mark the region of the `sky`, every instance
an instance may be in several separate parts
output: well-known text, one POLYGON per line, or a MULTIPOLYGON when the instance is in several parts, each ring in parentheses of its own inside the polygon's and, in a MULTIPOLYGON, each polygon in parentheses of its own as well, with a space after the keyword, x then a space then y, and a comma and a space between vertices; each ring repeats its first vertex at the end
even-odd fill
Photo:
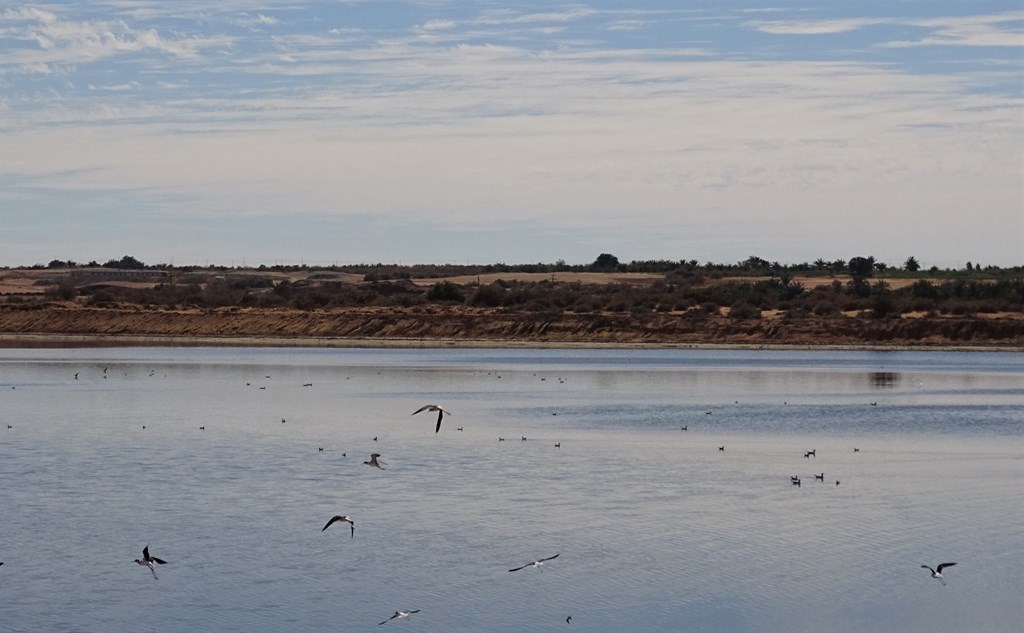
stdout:
POLYGON ((624 261, 654 259, 736 262, 754 256, 785 263, 867 256, 898 266, 911 255, 927 266, 1024 264, 1024 2, 977 0, 598 0, 577 3, 473 0, 72 0, 43 3, 0 1, 0 266, 115 259, 127 254, 149 263, 242 265, 279 264, 591 262, 602 252, 624 261))

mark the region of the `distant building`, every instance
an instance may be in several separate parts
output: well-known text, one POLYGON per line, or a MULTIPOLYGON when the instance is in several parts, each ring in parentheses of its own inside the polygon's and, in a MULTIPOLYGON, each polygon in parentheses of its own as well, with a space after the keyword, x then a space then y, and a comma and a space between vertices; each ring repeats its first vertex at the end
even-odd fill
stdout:
POLYGON ((84 284, 102 281, 125 281, 157 283, 170 280, 170 274, 167 270, 144 269, 88 268, 71 270, 71 279, 77 284, 84 284))

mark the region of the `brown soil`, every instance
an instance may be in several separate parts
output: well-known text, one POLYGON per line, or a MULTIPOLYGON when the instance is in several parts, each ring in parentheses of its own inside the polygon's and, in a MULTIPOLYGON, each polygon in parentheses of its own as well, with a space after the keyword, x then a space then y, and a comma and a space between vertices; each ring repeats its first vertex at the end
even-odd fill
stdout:
POLYGON ((695 312, 628 314, 619 313, 553 314, 434 306, 410 308, 357 308, 305 311, 286 309, 229 308, 217 309, 162 309, 128 305, 102 308, 55 302, 38 305, 0 305, 0 334, 8 347, 33 337, 45 343, 49 335, 56 342, 60 335, 83 335, 116 343, 118 337, 162 337, 169 344, 257 344, 270 340, 308 344, 312 338, 322 345, 345 346, 347 341, 375 341, 382 345, 406 341, 433 342, 437 344, 604 345, 758 345, 918 347, 988 347, 1024 349, 1024 318, 1020 315, 991 315, 985 318, 956 316, 901 319, 878 319, 842 316, 793 319, 774 313, 765 313, 761 319, 737 320, 721 314, 704 316, 695 312))

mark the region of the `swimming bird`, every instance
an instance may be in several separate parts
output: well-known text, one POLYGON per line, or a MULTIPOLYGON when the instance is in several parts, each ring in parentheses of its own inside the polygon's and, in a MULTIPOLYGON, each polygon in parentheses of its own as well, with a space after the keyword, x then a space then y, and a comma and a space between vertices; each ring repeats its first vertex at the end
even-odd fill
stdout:
POLYGON ((199 430, 204 431, 205 431, 205 426, 199 426, 199 430))
POLYGON ((718 450, 724 452, 725 450, 725 446, 722 446, 718 447, 718 450))
POLYGON ((351 537, 354 538, 354 528, 355 530, 354 522, 351 518, 346 515, 335 515, 329 520, 322 530, 322 532, 336 522, 345 522, 350 524, 351 533, 351 537))
POLYGON ((824 473, 819 474, 821 475, 814 475, 815 479, 823 482, 824 480, 824 473))
POLYGON ((521 439, 521 441, 527 441, 527 437, 526 436, 522 436, 521 439))
POLYGON ((931 573, 931 577, 937 579, 945 586, 946 584, 943 578, 942 572, 944 568, 950 567, 956 565, 956 562, 949 562, 940 564, 934 569, 927 565, 921 565, 922 568, 928 569, 931 573))
POLYGON ((498 441, 501 442, 505 441, 505 438, 501 437, 500 438, 499 436, 498 441))
POLYGON ((791 478, 791 483, 799 487, 801 486, 801 480, 797 477, 795 478, 791 478))
POLYGON ((412 415, 415 415, 423 411, 434 411, 438 412, 438 415, 436 424, 435 433, 439 432, 443 416, 446 414, 451 415, 449 411, 443 409, 440 405, 428 404, 413 412, 412 415))
POLYGON ((385 470, 382 466, 382 462, 379 462, 378 459, 381 455, 378 453, 372 453, 369 460, 362 463, 369 466, 380 468, 378 469, 385 470))
POLYGON ((385 620, 379 623, 378 625, 382 625, 394 619, 408 619, 411 615, 419 612, 418 608, 417 610, 406 611, 396 611, 392 616, 385 620))
POLYGON ((558 557, 560 555, 557 553, 550 557, 540 559, 519 567, 513 569, 507 570, 510 572, 514 572, 528 567, 540 569, 543 566, 544 562, 552 560, 558 557))
POLYGON ((812 450, 810 450, 805 452, 804 458, 809 458, 813 455, 816 459, 816 449, 812 450))
POLYGON ((158 558, 149 554, 148 546, 148 542, 147 545, 143 550, 143 559, 135 559, 134 561, 137 565, 148 567, 153 575, 154 579, 158 579, 155 570, 155 564, 161 564, 159 565, 167 564, 167 561, 158 558))
POLYGON ((567 624, 571 624, 572 617, 570 614, 568 617, 567 615, 566 622, 567 624))
POLYGON ((556 448, 560 448, 561 444, 559 443, 555 443, 554 446, 556 448))
POLYGON ((683 431, 687 431, 688 429, 688 425, 686 426, 681 426, 681 430, 683 431))
POLYGON ((77 380, 78 380, 79 372, 76 372, 74 375, 74 379, 77 380))
POLYGON ((461 427, 457 427, 457 431, 462 432, 464 430, 463 427, 459 426, 461 427))
POLYGON ((856 447, 854 447, 853 452, 858 453, 856 452, 860 452, 860 449, 856 447))
POLYGON ((835 483, 836 486, 839 486, 840 484, 840 480, 836 480, 835 483))

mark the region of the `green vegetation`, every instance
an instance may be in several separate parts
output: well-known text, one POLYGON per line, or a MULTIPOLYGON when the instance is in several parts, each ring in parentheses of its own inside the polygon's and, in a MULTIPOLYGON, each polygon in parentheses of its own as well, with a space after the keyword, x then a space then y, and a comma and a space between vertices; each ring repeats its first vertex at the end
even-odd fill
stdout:
MULTIPOLYGON (((162 269, 169 272, 168 281, 149 288, 100 283, 72 285, 70 276, 48 285, 43 300, 79 300, 91 305, 122 303, 169 307, 288 307, 306 310, 363 306, 391 306, 464 305, 469 307, 547 313, 677 313, 688 318, 701 318, 721 312, 733 319, 760 319, 763 311, 778 311, 788 319, 838 316, 844 313, 884 319, 908 313, 963 315, 1002 312, 1024 312, 1024 271, 1021 267, 1003 268, 968 263, 964 269, 920 271, 918 260, 909 256, 901 268, 889 267, 868 256, 785 265, 753 256, 735 264, 700 264, 695 260, 653 260, 622 263, 613 254, 601 253, 592 264, 573 266, 561 261, 551 264, 459 266, 455 265, 357 265, 320 268, 280 266, 237 269, 222 267, 176 267, 146 264, 128 255, 101 265, 122 270, 162 269), (663 277, 643 282, 591 284, 576 282, 498 280, 492 283, 455 284, 442 278, 509 273, 561 273, 565 272, 658 273, 663 277), (426 278, 443 280, 428 286, 417 286, 412 280, 426 278), (901 279, 915 279, 914 283, 901 282, 895 290, 892 284, 901 279), (810 282, 807 287, 793 279, 798 276, 810 282)), ((37 265, 34 269, 68 270, 97 267, 95 262, 83 266, 71 261, 52 260, 47 266, 37 265)), ((28 297, 7 300, 32 301, 28 297)))

